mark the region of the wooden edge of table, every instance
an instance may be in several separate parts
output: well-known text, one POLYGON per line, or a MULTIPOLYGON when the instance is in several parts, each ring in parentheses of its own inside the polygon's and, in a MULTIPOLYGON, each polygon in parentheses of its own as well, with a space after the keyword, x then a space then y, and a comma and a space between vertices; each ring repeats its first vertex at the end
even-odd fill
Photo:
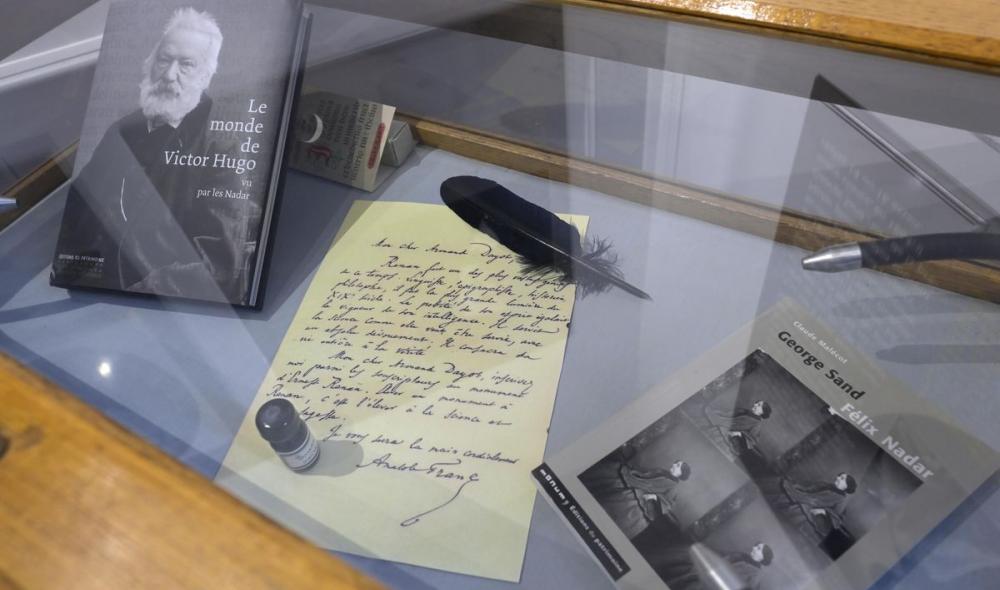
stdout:
POLYGON ((118 426, 81 401, 0 354, 0 436, 8 448, 0 450, 0 590, 87 588, 104 590, 140 588, 202 589, 207 588, 269 589, 300 588, 375 589, 381 586, 331 555, 288 532, 172 458, 118 426))
POLYGON ((563 4, 574 5, 675 19, 695 19, 704 24, 715 23, 753 33, 775 33, 789 35, 798 40, 941 65, 996 73, 1000 72, 1000 29, 991 29, 992 24, 1000 21, 1000 5, 973 1, 900 3, 885 0, 557 0, 563 4))
MULTIPOLYGON (((831 221, 777 209, 734 196, 671 182, 570 157, 538 147, 519 143, 457 126, 401 115, 413 128, 421 143, 471 158, 544 178, 562 182, 740 231, 811 251, 840 243, 861 241, 882 237, 831 221)), ((883 272, 991 302, 1000 302, 1000 270, 976 262, 947 261, 893 266, 885 268, 883 272)))

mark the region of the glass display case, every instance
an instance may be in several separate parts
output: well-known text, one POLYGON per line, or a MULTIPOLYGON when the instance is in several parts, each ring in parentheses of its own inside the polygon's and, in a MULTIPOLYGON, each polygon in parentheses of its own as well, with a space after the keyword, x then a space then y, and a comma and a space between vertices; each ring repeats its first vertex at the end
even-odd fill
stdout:
MULTIPOLYGON (((830 273, 804 269, 802 259, 837 244, 937 233, 999 235, 1000 126, 995 115, 1000 79, 983 67, 960 68, 952 60, 902 59, 899 51, 878 55, 681 16, 594 2, 365 2, 327 0, 306 5, 313 18, 302 92, 327 92, 392 105, 419 142, 413 154, 372 193, 288 169, 277 207, 263 302, 257 310, 172 298, 53 287, 50 270, 87 110, 109 3, 97 2, 0 61, 0 106, 5 122, 0 144, 0 183, 18 203, 0 214, 0 351, 65 389, 295 532, 342 550, 336 554, 390 588, 610 587, 612 583, 568 526, 542 501, 529 502, 523 565, 508 582, 420 567, 329 527, 328 520, 270 487, 224 466, 264 384, 314 280, 346 258, 327 258, 336 237, 359 222, 352 207, 359 202, 441 204, 442 182, 461 175, 487 178, 549 211, 586 218, 586 233, 612 244, 622 277, 649 295, 648 301, 620 289, 570 297, 563 355, 548 368, 553 384, 551 412, 536 409, 546 458, 571 444, 783 300, 791 299, 920 400, 930 402, 987 448, 1000 449, 1000 313, 1000 251, 991 259, 947 258, 830 273)), ((920 543, 899 548, 897 562, 878 578, 875 588, 993 588, 999 568, 1000 499, 995 473, 920 543)), ((357 468, 383 455, 371 440, 331 449, 357 468)), ((336 510, 375 516, 387 509, 348 495, 336 510)), ((454 553, 439 563, 488 561, 490 556, 454 553)), ((428 544, 457 531, 428 532, 428 544)), ((538 462, 522 465, 525 482, 538 462)), ((488 507, 502 521, 504 508, 488 507)))

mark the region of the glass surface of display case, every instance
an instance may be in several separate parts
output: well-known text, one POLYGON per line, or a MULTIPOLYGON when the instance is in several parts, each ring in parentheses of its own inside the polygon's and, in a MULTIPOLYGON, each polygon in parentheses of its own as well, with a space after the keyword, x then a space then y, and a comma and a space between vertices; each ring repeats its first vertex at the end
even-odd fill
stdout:
MULTIPOLYGON (((0 183, 14 200, 0 216, 0 351, 65 389, 273 519, 392 588, 701 587, 691 546, 706 547, 726 571, 759 588, 994 588, 1000 571, 997 451, 1000 447, 1000 122, 1000 78, 990 68, 887 49, 875 52, 646 8, 598 2, 307 2, 308 23, 268 5, 268 27, 229 0, 205 2, 220 36, 170 2, 151 10, 136 2, 98 2, 57 22, 0 61, 0 183), (299 97, 337 95, 393 107, 417 145, 371 192, 297 170, 296 156, 375 170, 379 150, 341 153, 317 147, 361 111, 311 111, 299 97), (164 50, 178 31, 196 35, 218 63, 199 90, 216 105, 202 124, 220 135, 182 135, 197 107, 175 120, 145 108, 151 76, 190 64, 164 50), (115 251, 115 287, 87 279, 96 264, 113 267, 104 252, 61 254, 68 233, 99 227, 115 251), (180 166, 165 143, 140 154, 129 124, 147 141, 167 129, 200 151, 180 166), (537 468, 547 462, 578 496, 580 512, 564 513, 537 468), (185 208, 158 209, 126 195, 143 181, 185 208), (169 185, 150 172, 163 159, 186 180, 169 185), (216 163, 224 139, 242 164, 216 163), (111 197, 94 206, 84 187, 111 197), (119 175, 122 154, 140 163, 119 175), (227 179, 192 176, 222 167, 227 179), (242 193, 262 190, 260 210, 242 193)), ((375 116, 376 146, 396 138, 375 116)))

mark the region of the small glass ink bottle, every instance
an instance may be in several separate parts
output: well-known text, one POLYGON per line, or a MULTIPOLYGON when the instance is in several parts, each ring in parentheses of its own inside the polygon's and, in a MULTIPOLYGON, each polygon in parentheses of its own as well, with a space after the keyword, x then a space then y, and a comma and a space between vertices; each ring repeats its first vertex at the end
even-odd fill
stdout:
POLYGON ((271 446, 281 458, 288 468, 297 472, 306 471, 317 462, 320 452, 319 445, 291 402, 283 398, 268 400, 257 412, 255 420, 257 428, 261 435, 271 446))

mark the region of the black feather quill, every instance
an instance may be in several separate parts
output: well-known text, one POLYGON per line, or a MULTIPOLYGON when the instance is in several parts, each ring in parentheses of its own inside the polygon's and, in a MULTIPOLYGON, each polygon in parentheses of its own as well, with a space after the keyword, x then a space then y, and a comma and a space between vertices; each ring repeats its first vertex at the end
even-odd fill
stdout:
POLYGON ((602 292, 615 286, 639 297, 650 299, 648 294, 624 281, 609 243, 604 240, 589 240, 585 245, 576 227, 558 218, 555 214, 520 197, 494 181, 472 176, 456 176, 443 181, 440 191, 443 202, 468 224, 492 237, 515 253, 528 272, 544 275, 556 272, 564 281, 576 283, 584 294, 602 292))

